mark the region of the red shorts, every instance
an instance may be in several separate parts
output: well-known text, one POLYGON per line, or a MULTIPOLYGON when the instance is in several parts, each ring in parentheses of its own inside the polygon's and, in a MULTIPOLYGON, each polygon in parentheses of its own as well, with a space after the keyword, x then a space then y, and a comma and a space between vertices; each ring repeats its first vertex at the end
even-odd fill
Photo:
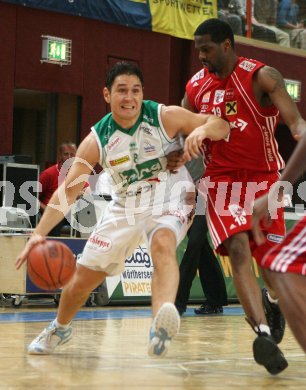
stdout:
POLYGON ((236 172, 231 172, 221 175, 206 178, 202 180, 199 186, 199 191, 207 202, 206 215, 211 238, 215 250, 222 255, 228 255, 226 248, 221 244, 228 238, 240 232, 249 232, 251 251, 258 263, 271 247, 279 243, 283 240, 285 233, 285 226, 283 209, 279 209, 278 218, 273 220, 270 226, 262 226, 262 229, 266 236, 266 243, 258 247, 251 236, 251 219, 253 208, 254 200, 268 191, 270 187, 279 177, 278 173, 257 173, 245 170, 240 170, 236 172))
POLYGON ((260 265, 262 268, 266 268, 272 271, 285 273, 289 272, 290 273, 300 274, 306 277, 306 217, 305 217, 299 221, 287 235, 283 242, 271 249, 263 259, 260 265))

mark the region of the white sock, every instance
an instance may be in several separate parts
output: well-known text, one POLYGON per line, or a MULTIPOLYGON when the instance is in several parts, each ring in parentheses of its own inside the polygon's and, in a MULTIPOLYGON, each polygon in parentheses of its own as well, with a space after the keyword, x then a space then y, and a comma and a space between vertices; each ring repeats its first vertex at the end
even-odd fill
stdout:
POLYGON ((66 329, 70 326, 71 322, 65 325, 59 323, 57 319, 57 317, 54 321, 54 323, 55 327, 59 328, 66 329))
POLYGON ((261 333, 268 333, 266 334, 271 335, 271 332, 269 326, 265 324, 261 324, 256 327, 256 328, 260 330, 261 333))
POLYGON ((270 296, 269 291, 267 295, 267 296, 270 303, 278 304, 278 299, 274 299, 270 296))

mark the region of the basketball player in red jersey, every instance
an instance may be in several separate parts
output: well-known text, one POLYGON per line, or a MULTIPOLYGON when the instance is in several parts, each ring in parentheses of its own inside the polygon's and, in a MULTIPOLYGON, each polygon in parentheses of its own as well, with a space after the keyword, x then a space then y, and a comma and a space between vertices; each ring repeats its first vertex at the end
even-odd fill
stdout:
MULTIPOLYGON (((262 261, 261 265, 268 280, 275 290, 279 299, 280 305, 291 329, 297 340, 306 353, 306 248, 305 244, 306 240, 306 216, 304 216, 294 227, 286 237, 284 241, 269 251, 262 261)), ((281 182, 271 188, 270 195, 266 194, 256 200, 252 217, 254 238, 259 245, 265 242, 265 238, 261 231, 260 222, 263 219, 269 219, 281 204, 281 198, 278 202, 278 196, 287 190, 291 190, 291 186, 287 182, 295 183, 306 167, 306 132, 289 160, 280 178, 281 182)))
POLYGON ((183 106, 195 112, 212 113, 225 119, 230 123, 231 131, 229 138, 218 143, 212 142, 203 142, 204 160, 207 166, 201 189, 207 197, 207 219, 213 244, 218 253, 230 255, 236 292, 246 314, 247 319, 257 334, 253 345, 254 359, 272 374, 277 374, 287 367, 287 363, 276 343, 281 341, 284 330, 284 322, 275 299, 265 293, 263 297, 255 277, 251 270, 252 254, 259 263, 266 251, 284 238, 285 230, 283 213, 280 209, 278 217, 265 231, 267 239, 263 245, 257 246, 250 236, 253 199, 267 192, 269 188, 279 177, 278 171, 284 167, 284 163, 278 152, 278 147, 274 135, 280 113, 296 139, 306 128, 295 104, 286 91, 283 79, 278 71, 258 61, 239 57, 235 54, 233 32, 228 24, 218 19, 210 19, 201 24, 195 31, 195 46, 204 67, 187 83, 183 106))

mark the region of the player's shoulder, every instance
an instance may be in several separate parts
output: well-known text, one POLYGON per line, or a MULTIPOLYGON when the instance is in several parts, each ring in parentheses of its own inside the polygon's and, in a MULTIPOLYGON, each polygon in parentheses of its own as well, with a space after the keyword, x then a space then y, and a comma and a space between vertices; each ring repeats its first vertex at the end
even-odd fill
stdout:
POLYGON ((189 87, 195 88, 201 85, 203 81, 207 75, 208 73, 207 69, 203 68, 202 69, 195 73, 190 79, 188 83, 189 87))
POLYGON ((263 62, 253 59, 242 57, 240 57, 236 67, 236 71, 237 70, 244 72, 252 73, 265 66, 266 66, 263 62))

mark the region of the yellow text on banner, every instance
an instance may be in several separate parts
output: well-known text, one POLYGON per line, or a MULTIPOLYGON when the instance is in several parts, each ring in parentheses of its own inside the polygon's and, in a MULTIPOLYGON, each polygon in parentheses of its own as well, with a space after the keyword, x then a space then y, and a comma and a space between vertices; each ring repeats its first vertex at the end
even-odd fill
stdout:
POLYGON ((127 1, 132 1, 133 2, 146 4, 147 0, 129 0, 127 1))
POLYGON ((149 0, 151 14, 152 16, 152 29, 153 31, 167 34, 186 39, 193 39, 195 30, 199 24, 208 19, 217 17, 217 7, 216 0, 149 0))

